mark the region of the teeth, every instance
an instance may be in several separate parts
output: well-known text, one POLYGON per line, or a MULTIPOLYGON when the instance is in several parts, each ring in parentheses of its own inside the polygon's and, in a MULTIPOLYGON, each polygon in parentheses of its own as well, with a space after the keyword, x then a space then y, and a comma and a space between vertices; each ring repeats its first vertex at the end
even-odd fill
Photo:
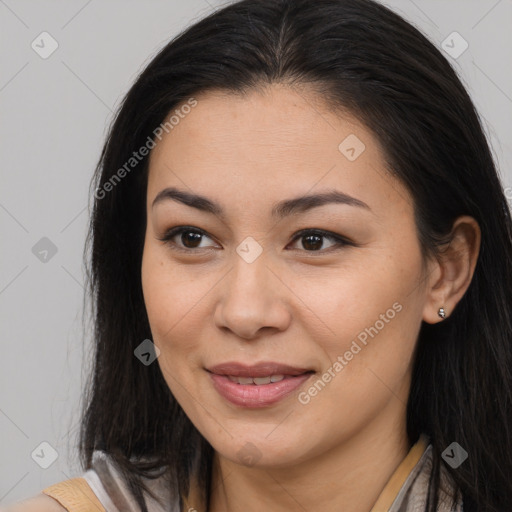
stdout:
POLYGON ((271 378, 270 376, 268 377, 253 378, 255 384, 257 385, 268 384, 271 382, 271 378))
POLYGON ((233 382, 244 385, 250 385, 252 384, 257 385, 261 385, 278 382, 284 379, 284 375, 271 375, 273 376, 259 377, 252 378, 250 377, 245 377, 227 376, 233 382))

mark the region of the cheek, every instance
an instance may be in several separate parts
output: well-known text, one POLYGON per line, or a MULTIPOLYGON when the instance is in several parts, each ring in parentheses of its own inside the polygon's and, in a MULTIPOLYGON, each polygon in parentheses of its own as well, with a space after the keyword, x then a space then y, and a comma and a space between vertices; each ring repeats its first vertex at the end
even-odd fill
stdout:
POLYGON ((340 355, 348 364, 345 373, 354 375, 364 371, 368 365, 376 365, 381 371, 387 366, 408 364, 421 322, 422 303, 419 282, 421 274, 421 261, 419 252, 403 258, 399 258, 400 248, 376 252, 372 256, 361 258, 361 264, 350 265, 350 272, 333 273, 328 283, 323 283, 307 296, 314 302, 312 307, 319 311, 324 327, 320 326, 324 331, 328 326, 328 333, 316 337, 322 344, 331 365, 340 355))
POLYGON ((161 351, 159 362, 162 368, 167 370, 184 368, 184 358, 190 358, 197 354, 199 341, 202 337, 201 332, 206 324, 205 311, 205 296, 213 285, 207 277, 192 279, 188 276, 185 268, 175 263, 171 263, 170 258, 159 248, 147 246, 144 252, 141 273, 143 294, 154 343, 161 351))
POLYGON ((143 255, 141 272, 142 286, 146 307, 153 334, 159 338, 173 326, 177 319, 185 316, 189 294, 193 288, 190 283, 186 284, 175 266, 169 265, 169 259, 165 257, 165 250, 154 246, 152 242, 146 241, 143 255))

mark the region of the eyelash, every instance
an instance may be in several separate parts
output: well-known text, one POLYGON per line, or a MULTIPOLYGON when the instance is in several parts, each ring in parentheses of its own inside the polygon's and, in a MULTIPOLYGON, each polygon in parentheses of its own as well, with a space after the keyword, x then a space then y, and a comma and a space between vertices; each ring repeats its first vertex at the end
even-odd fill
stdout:
MULTIPOLYGON (((313 250, 297 249, 309 253, 319 253, 321 254, 347 246, 354 245, 352 242, 334 233, 325 230, 308 228, 298 231, 294 236, 291 242, 293 243, 299 239, 311 235, 317 235, 335 242, 337 243, 327 249, 313 250)), ((210 248, 187 248, 179 246, 171 239, 185 232, 191 232, 205 236, 211 239, 206 232, 198 228, 187 226, 179 226, 170 229, 165 233, 163 237, 157 237, 157 239, 165 243, 175 250, 187 253, 191 253, 210 248)))

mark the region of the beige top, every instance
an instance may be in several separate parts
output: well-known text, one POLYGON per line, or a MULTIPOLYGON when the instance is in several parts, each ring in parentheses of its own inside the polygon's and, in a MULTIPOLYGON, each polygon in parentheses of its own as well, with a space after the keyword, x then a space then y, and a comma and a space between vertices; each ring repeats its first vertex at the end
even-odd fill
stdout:
MULTIPOLYGON (((138 512, 137 505, 117 471, 114 463, 105 452, 96 451, 93 455, 92 468, 79 477, 60 482, 44 489, 42 492, 55 499, 70 512, 94 511, 101 512, 138 512)), ((423 434, 411 448, 407 455, 391 476, 370 512, 415 512, 424 511, 427 497, 429 476, 432 468, 432 448, 423 434)), ((161 504, 146 495, 146 500, 149 512, 168 512, 171 501, 173 512, 206 512, 204 504, 200 502, 198 489, 195 482, 192 483, 189 495, 184 501, 184 506, 180 511, 178 500, 171 497, 161 481, 148 479, 144 482, 160 498, 161 504)), ((462 501, 459 492, 457 508, 451 509, 449 498, 442 488, 453 489, 453 483, 446 469, 441 464, 441 482, 439 512, 463 512, 462 501)))

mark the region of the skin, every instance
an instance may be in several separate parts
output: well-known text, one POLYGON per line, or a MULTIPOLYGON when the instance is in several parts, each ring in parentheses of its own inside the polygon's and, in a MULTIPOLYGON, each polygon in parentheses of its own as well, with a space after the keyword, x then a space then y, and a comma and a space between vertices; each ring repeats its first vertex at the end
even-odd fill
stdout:
MULTIPOLYGON (((157 360, 170 389, 190 419, 215 450, 210 512, 307 510, 357 512, 371 509, 388 480, 411 448, 406 435, 406 406, 410 385, 413 352, 422 321, 433 323, 441 321, 436 312, 443 306, 449 316, 471 282, 480 244, 480 229, 472 217, 460 217, 454 224, 454 239, 439 259, 430 259, 424 269, 414 220, 412 198, 404 186, 386 172, 382 150, 376 138, 353 116, 332 113, 312 91, 296 91, 284 85, 274 85, 242 96, 215 91, 196 96, 198 103, 151 151, 147 195, 147 225, 142 266, 142 287, 154 342, 161 352, 157 360), (293 394, 271 406, 258 409, 241 408, 230 403, 217 393, 205 368, 228 360, 250 364, 269 360, 313 369, 317 374, 293 394), (349 349, 357 335, 377 322, 397 302, 403 307, 306 405, 298 402, 298 393, 306 390, 349 349), (277 220, 269 214, 276 201, 335 189, 365 202, 371 209, 339 204, 329 204, 277 220), (223 205, 225 218, 170 200, 151 205, 160 190, 170 186, 205 196, 223 205), (174 226, 192 226, 208 233, 185 253, 158 239, 174 226), (337 247, 334 239, 320 238, 317 251, 304 237, 295 239, 295 232, 305 228, 323 229, 347 238, 354 244, 337 247), (367 147, 355 161, 349 161, 337 147, 349 134, 355 134, 367 147), (249 264, 235 250, 250 235, 261 245, 262 253, 249 264), (256 447, 258 453, 250 464, 239 458, 248 441, 256 447)), ((184 247, 182 236, 177 234, 174 247, 184 247)))

